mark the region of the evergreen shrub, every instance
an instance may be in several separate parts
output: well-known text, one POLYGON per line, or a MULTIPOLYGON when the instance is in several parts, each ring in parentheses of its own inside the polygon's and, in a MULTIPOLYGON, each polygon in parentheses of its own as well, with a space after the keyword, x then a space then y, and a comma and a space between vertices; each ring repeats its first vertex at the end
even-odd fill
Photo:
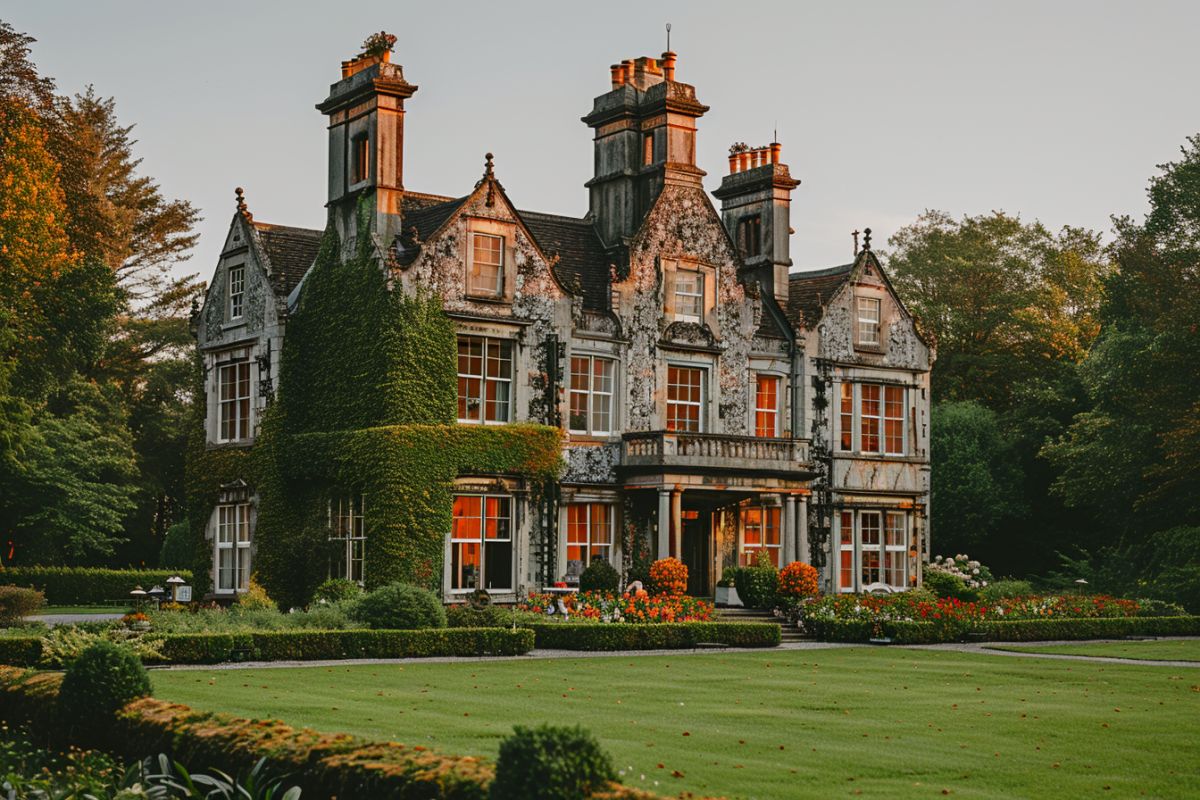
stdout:
POLYGON ((979 597, 979 591, 968 587, 962 579, 956 576, 943 572, 931 570, 925 570, 923 577, 923 586, 931 591, 939 598, 954 598, 967 602, 977 601, 979 597))
POLYGON ((343 602, 359 598, 363 594, 362 589, 357 582, 340 578, 328 579, 319 586, 314 594, 314 602, 322 602, 330 604, 343 602))
POLYGON ((592 735, 580 727, 542 725, 534 728, 515 726, 513 734, 501 741, 495 776, 489 795, 490 800, 570 800, 591 797, 617 778, 612 761, 592 735))
POLYGON ((776 603, 778 583, 778 571, 770 561, 760 557, 753 566, 736 568, 734 579, 739 598, 745 607, 755 609, 772 609, 776 603))
POLYGON ((43 592, 47 603, 55 605, 77 605, 100 604, 109 601, 130 601, 130 591, 140 585, 146 590, 155 585, 166 587, 166 579, 176 574, 190 582, 193 574, 186 571, 164 570, 145 570, 47 566, 11 566, 1 569, 0 573, 5 583, 23 587, 31 587, 43 592))
MULTIPOLYGON (((1005 579, 992 582, 978 590, 979 599, 988 601, 1029 596, 1036 594, 1031 583, 1024 580, 1005 579)), ((930 575, 942 575, 943 573, 927 572, 926 581, 930 575)))
POLYGON ((579 590, 584 591, 610 591, 614 592, 618 590, 620 577, 618 572, 607 560, 596 558, 581 572, 579 580, 579 590))
POLYGON ((445 610, 436 595, 427 589, 403 583, 394 583, 379 588, 367 594, 355 603, 350 610, 351 617, 375 629, 400 630, 436 628, 445 628, 447 623, 445 610))
POLYGON ((91 645, 81 653, 66 670, 58 697, 59 712, 69 724, 89 736, 106 733, 112 726, 116 712, 131 701, 151 694, 150 679, 141 661, 130 649, 111 642, 102 641, 91 645))
POLYGON ((8 585, 1 585, 0 590, 0 625, 8 625, 18 621, 24 617, 35 613, 43 606, 44 596, 41 592, 31 589, 8 585))
POLYGON ((775 647, 781 642, 781 626, 771 623, 722 623, 702 622, 678 623, 571 623, 544 622, 527 624, 536 634, 537 648, 589 651, 647 650, 658 649, 689 649, 701 644, 721 644, 734 647, 775 647))

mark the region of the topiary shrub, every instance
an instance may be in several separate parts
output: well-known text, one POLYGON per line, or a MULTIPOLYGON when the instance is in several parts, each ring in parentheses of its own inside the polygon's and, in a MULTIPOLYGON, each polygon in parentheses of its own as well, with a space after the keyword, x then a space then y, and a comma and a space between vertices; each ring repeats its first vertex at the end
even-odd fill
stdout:
POLYGON ((571 800, 586 798, 607 787, 616 777, 611 760, 591 734, 580 727, 560 727, 544 725, 534 728, 515 726, 513 734, 501 742, 495 776, 489 795, 492 800, 571 800))
POLYGON ((357 582, 341 578, 328 579, 316 588, 313 599, 317 603, 333 604, 356 599, 362 595, 363 591, 357 582))
POLYGON ((429 590, 403 583, 394 583, 379 588, 367 594, 354 604, 350 611, 351 618, 377 629, 402 629, 443 628, 447 626, 446 613, 439 599, 429 590))
POLYGON ((66 670, 58 697, 58 709, 66 725, 74 728, 86 737, 103 735, 112 726, 116 712, 130 702, 150 694, 151 686, 147 671, 137 656, 128 648, 106 641, 100 641, 88 646, 66 670))
POLYGON ((594 559, 580 575, 579 582, 580 591, 609 591, 614 592, 618 590, 620 576, 616 569, 607 561, 602 559, 594 559))
POLYGON ((40 592, 33 589, 14 586, 0 586, 0 625, 10 625, 29 615, 38 611, 44 605, 44 595, 40 592))
POLYGON ((773 608, 776 602, 778 583, 778 571, 767 557, 757 557, 753 566, 738 568, 734 578, 739 598, 746 608, 765 609, 773 608))

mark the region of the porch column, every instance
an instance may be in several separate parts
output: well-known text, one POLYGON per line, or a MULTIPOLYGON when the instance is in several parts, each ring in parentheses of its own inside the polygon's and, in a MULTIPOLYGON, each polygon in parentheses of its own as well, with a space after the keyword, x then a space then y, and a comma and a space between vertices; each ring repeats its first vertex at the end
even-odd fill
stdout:
POLYGON ((681 503, 682 495, 682 490, 677 489, 671 493, 671 510, 672 532, 674 547, 674 556, 682 562, 682 507, 681 503))
POLYGON ((808 526, 808 498, 805 494, 800 497, 799 507, 797 511, 798 547, 799 547, 798 560, 811 565, 811 556, 809 547, 808 526))
POLYGON ((660 559, 669 556, 669 539, 671 515, 671 491, 665 488, 658 491, 658 498, 659 502, 657 526, 657 553, 656 558, 660 559))
POLYGON ((784 496, 783 516, 781 533, 783 546, 783 561, 785 565, 796 560, 796 534, 795 497, 790 494, 784 496))

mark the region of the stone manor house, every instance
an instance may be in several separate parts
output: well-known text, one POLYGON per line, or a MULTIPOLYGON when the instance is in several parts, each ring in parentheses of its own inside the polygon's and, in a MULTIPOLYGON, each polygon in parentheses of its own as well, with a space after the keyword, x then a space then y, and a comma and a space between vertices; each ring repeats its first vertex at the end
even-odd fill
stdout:
MULTIPOLYGON (((409 190, 404 182, 404 151, 405 104, 417 90, 387 52, 343 62, 341 78, 317 107, 328 123, 328 214, 348 252, 366 235, 396 291, 433 290, 458 329, 458 423, 471 426, 536 421, 563 429, 563 466, 550 515, 535 513, 520 477, 464 474, 457 479, 452 529, 445 532, 443 591, 447 601, 484 587, 501 603, 556 582, 572 584, 589 561, 604 558, 621 567, 623 530, 638 522, 654 557, 677 556, 689 567, 689 593, 710 596, 725 567, 750 563, 762 553, 778 566, 800 559, 820 567, 825 592, 917 586, 929 545, 929 379, 932 356, 866 240, 852 262, 816 271, 791 270, 789 196, 799 184, 781 160, 781 145, 731 147, 727 173, 710 199, 695 158, 697 123, 707 110, 692 86, 677 80, 674 52, 613 64, 607 87, 581 121, 593 131, 594 176, 586 183, 590 211, 581 219, 513 207, 487 154, 479 183, 443 195, 409 190), (361 197, 370 202, 370 229, 360 231, 355 209, 361 197)), ((281 347, 323 232, 258 221, 238 189, 238 202, 216 270, 194 323, 205 372, 209 448, 251 447, 278 382, 281 347)), ((226 486, 207 526, 216 595, 245 590, 254 562, 257 507, 254 487, 240 480, 226 486)), ((362 581, 363 552, 371 547, 369 495, 329 496, 330 575, 362 581)))

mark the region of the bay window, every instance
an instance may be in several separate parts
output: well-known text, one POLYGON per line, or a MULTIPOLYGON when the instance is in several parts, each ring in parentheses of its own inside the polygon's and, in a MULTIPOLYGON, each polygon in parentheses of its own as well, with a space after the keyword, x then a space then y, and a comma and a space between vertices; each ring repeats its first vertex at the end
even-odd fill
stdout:
POLYGON ((329 500, 329 540, 331 544, 329 577, 350 580, 362 584, 365 549, 365 524, 363 494, 352 494, 329 500))
POLYGON ((760 553, 765 553, 770 562, 778 568, 782 566, 781 513, 781 508, 777 506, 758 506, 753 505, 743 507, 741 512, 742 532, 742 545, 739 562, 743 566, 753 566, 760 553))
POLYGON ((884 584, 894 589, 908 588, 908 516, 904 511, 884 510, 843 510, 839 516, 839 526, 836 581, 839 592, 856 592, 872 585, 884 584))
POLYGON ((221 504, 217 508, 217 527, 215 539, 216 589, 217 593, 230 593, 248 590, 250 574, 250 504, 246 503, 221 504))
POLYGON ((450 545, 450 592, 466 592, 478 589, 497 591, 512 591, 514 567, 512 529, 512 500, 510 496, 490 494, 457 494, 454 499, 450 545))
POLYGON ((575 564, 578 569, 576 575, 597 559, 613 564, 614 521, 613 506, 607 503, 569 503, 567 507, 567 547, 566 558, 568 567, 567 572, 571 574, 575 564))
POLYGON ((571 358, 569 429, 572 433, 596 435, 608 435, 613 429, 614 360, 606 358, 587 356, 576 356, 571 358))
POLYGON ((249 439, 250 411, 250 364, 247 360, 219 366, 217 375, 218 389, 218 442, 226 442, 249 439))
POLYGON ((781 377, 759 373, 756 377, 755 400, 755 421, 754 426, 755 436, 773 438, 781 435, 781 405, 782 395, 781 390, 782 382, 781 377))
POLYGON ((509 421, 511 412, 513 364, 513 344, 511 340, 477 336, 458 336, 458 422, 504 423, 509 421))
POLYGON ((699 432, 703 430, 703 422, 705 399, 705 369, 699 368, 669 365, 668 371, 666 427, 668 431, 699 432))

